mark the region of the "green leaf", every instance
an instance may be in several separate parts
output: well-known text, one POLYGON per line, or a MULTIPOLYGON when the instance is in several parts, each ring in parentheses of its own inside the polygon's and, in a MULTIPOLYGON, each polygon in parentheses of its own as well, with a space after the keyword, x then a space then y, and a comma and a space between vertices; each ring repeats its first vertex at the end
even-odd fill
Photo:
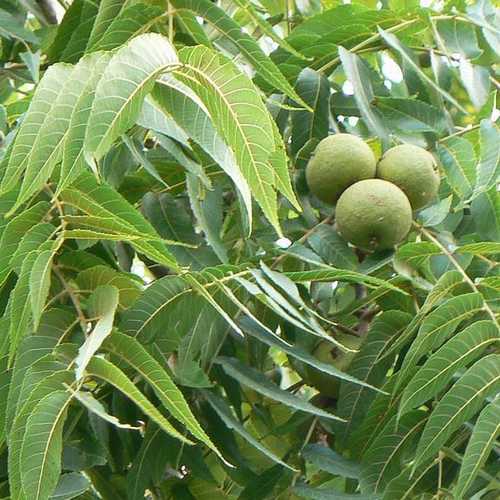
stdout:
MULTIPOLYGON (((109 22, 106 30, 98 40, 91 44, 90 38, 86 49, 86 53, 102 50, 108 51, 121 46, 133 37, 142 33, 145 31, 165 14, 164 9, 157 6, 148 5, 144 3, 138 3, 134 5, 127 6, 125 1, 121 12, 109 22)), ((94 25, 94 27, 97 23, 97 17, 94 25)))
POLYGON ((47 52, 48 57, 50 62, 61 61, 75 63, 83 54, 87 45, 88 38, 93 28, 94 21, 98 12, 98 6, 96 2, 91 2, 84 0, 75 0, 67 10, 60 25, 58 27, 56 35, 47 52))
POLYGON ((30 297, 34 330, 38 329, 41 316, 42 315, 49 292, 51 281, 51 273, 52 261, 55 253, 55 249, 40 251, 32 265, 29 280, 29 293, 30 297))
POLYGON ((13 361, 19 346, 23 339, 29 332, 32 325, 32 310, 30 300, 30 285, 31 273, 38 256, 37 251, 32 251, 24 260, 19 278, 13 291, 9 302, 10 306, 10 322, 9 337, 10 341, 9 354, 9 365, 13 361))
POLYGON ((276 186, 277 190, 289 201, 296 211, 301 212, 302 210, 293 189, 288 165, 289 161, 286 148, 280 131, 274 119, 271 120, 276 149, 269 156, 269 163, 275 174, 276 186))
POLYGON ((389 289, 401 293, 405 293, 402 289, 397 287, 386 281, 363 273, 330 267, 329 269, 314 269, 306 271, 287 272, 283 274, 296 283, 304 283, 317 281, 322 282, 330 282, 336 281, 354 283, 361 283, 370 288, 376 288, 380 287, 389 289))
POLYGON ((153 224, 160 235, 166 238, 191 245, 194 247, 170 246, 169 249, 181 266, 190 266, 191 269, 196 270, 202 269, 209 265, 214 265, 218 263, 216 256, 212 250, 205 245, 202 236, 196 233, 193 224, 192 214, 188 211, 185 203, 181 200, 168 193, 164 193, 158 194, 150 192, 142 198, 142 209, 146 217, 153 224))
POLYGON ((394 416, 377 436, 363 456, 360 483, 362 491, 380 493, 389 482, 400 473, 401 469, 400 461, 406 452, 410 451, 420 435, 426 421, 425 412, 421 411, 417 411, 406 414, 400 421, 394 416))
POLYGON ((204 47, 200 46, 193 48, 185 47, 178 53, 183 66, 174 72, 176 77, 191 88, 198 96, 205 106, 218 132, 233 151, 243 176, 248 183, 254 196, 268 219, 279 233, 281 233, 277 212, 276 188, 276 176, 269 162, 270 154, 276 150, 274 131, 270 116, 252 82, 227 58, 204 47))
POLYGON ((312 235, 306 240, 311 248, 329 265, 337 267, 343 270, 355 270, 358 266, 356 255, 346 242, 337 232, 333 227, 322 225, 316 229, 312 235))
POLYGON ((82 474, 73 472, 69 473, 63 474, 59 477, 59 481, 54 492, 50 498, 50 500, 70 500, 86 492, 91 486, 90 480, 82 474))
POLYGON ((436 26, 442 42, 450 54, 458 54, 466 59, 474 59, 481 55, 482 51, 479 47, 475 29, 472 24, 459 21, 455 19, 436 20, 436 26))
POLYGON ((12 376, 12 371, 8 369, 8 357, 3 355, 0 359, 0 443, 4 444, 6 437, 5 428, 6 424, 8 395, 10 388, 10 384, 12 376))
POLYGON ((446 175, 447 180, 454 191, 457 194, 463 199, 467 199, 472 193, 474 185, 476 181, 476 157, 473 146, 468 140, 461 137, 454 137, 442 142, 437 145, 437 153, 446 175))
POLYGON ((454 491, 455 498, 461 499, 465 497, 475 478, 479 470, 485 462, 500 432, 500 399, 497 398, 489 404, 483 409, 476 422, 466 449, 454 491))
POLYGON ((9 40, 24 40, 25 42, 38 43, 38 39, 33 32, 25 28, 23 24, 14 16, 5 10, 0 9, 0 36, 1 36, 9 40))
POLYGON ((40 72, 40 60, 41 52, 39 51, 33 53, 29 50, 19 54, 21 59, 25 63, 33 81, 37 84, 39 82, 40 72))
POLYGON ((245 365, 236 359, 223 356, 219 356, 214 362, 221 365, 225 372, 243 385, 250 388, 267 397, 295 409, 316 415, 328 419, 338 420, 338 417, 328 412, 322 410, 309 403, 309 402, 281 389, 264 375, 259 371, 245 365))
POLYGON ((500 174, 500 132, 496 124, 488 120, 482 120, 480 127, 480 143, 481 153, 479 163, 477 167, 477 179, 474 191, 469 201, 474 199, 480 194, 488 191, 498 182, 500 174))
POLYGON ((50 240, 55 233, 56 229, 55 226, 49 223, 41 222, 34 225, 26 231, 18 245, 8 265, 18 274, 20 273, 22 264, 27 255, 32 251, 39 249, 42 244, 50 240))
POLYGON ((456 430, 466 421, 477 413, 481 408, 486 397, 497 394, 500 389, 500 354, 491 354, 476 362, 452 387, 441 399, 431 414, 420 439, 415 458, 414 468, 436 454, 452 434, 456 430))
POLYGON ((420 211, 418 215, 419 219, 424 227, 431 227, 436 226, 442 223, 449 214, 450 212, 452 201, 453 196, 451 195, 441 200, 437 203, 420 211))
POLYGON ((232 19, 220 8, 208 0, 171 0, 171 5, 177 10, 190 10, 197 16, 204 18, 205 20, 225 37, 236 45, 239 50, 253 67, 257 71, 264 77, 269 84, 275 87, 296 101, 302 102, 286 79, 268 56, 262 50, 256 41, 248 34, 232 19))
POLYGON ((302 455, 306 461, 318 467, 319 469, 338 476, 357 479, 360 474, 360 465, 353 461, 345 458, 328 447, 324 445, 316 444, 309 444, 302 450, 302 455))
POLYGON ((291 154, 295 155, 312 138, 323 139, 328 135, 329 129, 329 111, 330 85, 327 78, 323 75, 309 68, 305 68, 300 74, 295 84, 296 93, 310 106, 311 110, 298 110, 292 112, 291 154))
POLYGON ((480 237, 487 240, 497 241, 500 240, 500 198, 496 189, 496 187, 492 187, 488 192, 480 194, 472 201, 471 208, 471 212, 476 230, 480 237))
MULTIPOLYGON (((384 311, 381 315, 377 316, 371 325, 366 339, 361 346, 360 350, 354 357, 347 371, 351 375, 356 378, 372 385, 379 386, 383 385, 386 374, 392 362, 392 358, 384 358, 384 360, 378 360, 379 354, 383 352, 392 339, 400 334, 410 322, 411 316, 403 311, 384 311)), ((359 426, 376 394, 363 387, 345 382, 341 382, 338 401, 338 413, 346 422, 338 425, 336 434, 338 441, 348 444, 348 439, 353 430, 359 426)))
POLYGON ((390 28, 400 24, 404 19, 393 9, 372 10, 358 3, 353 5, 338 5, 334 8, 326 9, 322 12, 306 19, 292 30, 290 34, 286 39, 294 48, 315 61, 308 63, 290 55, 279 49, 273 54, 282 69, 291 80, 295 79, 302 68, 308 65, 315 69, 328 75, 336 68, 338 62, 337 53, 338 44, 350 48, 372 39, 376 34, 377 26, 390 28))
POLYGON ((303 498, 318 500, 375 500, 379 497, 370 494, 368 495, 353 493, 344 493, 330 487, 322 488, 315 488, 300 484, 293 487, 293 492, 303 498))
POLYGON ((295 285, 284 276, 281 278, 282 283, 278 284, 275 277, 279 274, 262 267, 263 271, 251 270, 252 275, 256 282, 256 285, 244 278, 237 278, 237 281, 244 287, 246 291, 260 300, 279 316, 302 330, 314 335, 322 338, 337 345, 341 345, 335 339, 327 334, 322 326, 317 320, 304 303, 300 301, 297 307, 293 302, 297 303, 296 297, 299 296, 295 285), (285 285, 284 288, 279 285, 285 285))
POLYGON ((386 42, 388 46, 399 54, 403 60, 418 76, 422 81, 426 83, 434 90, 443 96, 443 98, 456 107, 463 113, 469 114, 452 95, 435 83, 427 74, 423 72, 415 61, 413 55, 408 48, 403 45, 394 34, 379 28, 378 31, 382 39, 386 42))
POLYGON ((151 386, 166 409, 197 438, 204 443, 218 455, 222 458, 218 450, 205 432, 192 413, 184 397, 180 391, 171 380, 168 374, 161 366, 141 345, 135 338, 115 332, 109 338, 104 345, 104 348, 122 359, 137 371, 151 386))
POLYGON ((413 133, 426 132, 433 132, 438 135, 445 130, 446 126, 445 118, 439 109, 425 102, 414 99, 390 97, 375 97, 375 106, 383 115, 387 123, 391 123, 391 126, 401 131, 413 133))
POLYGON ((119 16, 122 9, 124 9, 128 2, 124 2, 123 0, 102 0, 99 4, 98 11, 93 24, 91 32, 88 37, 87 49, 93 46, 99 41, 109 28, 114 19, 115 19, 119 16))
MULTIPOLYGON (((75 132, 70 129, 76 125, 75 116, 79 118, 78 114, 82 112, 82 106, 88 106, 87 95, 96 83, 94 72, 95 67, 99 68, 103 61, 108 62, 107 58, 100 54, 84 58, 75 66, 67 76, 65 82, 56 82, 62 90, 53 104, 43 125, 37 132, 37 137, 33 139, 33 149, 29 158, 20 192, 12 210, 14 210, 44 186, 51 174, 56 164, 61 158, 64 150, 68 148, 68 141, 73 140, 75 132)), ((67 164, 62 171, 63 182, 67 182, 68 172, 79 166, 72 166, 68 169, 67 164)), ((78 157, 72 159, 77 162, 78 157)), ((84 115, 87 116, 86 109, 84 115)))
POLYGON ((87 374, 90 376, 100 378, 122 392, 125 396, 138 406, 140 410, 163 429, 167 433, 185 443, 192 444, 190 440, 186 438, 179 432, 170 423, 143 394, 139 391, 131 380, 116 366, 102 358, 93 357, 87 366, 87 374))
POLYGON ((231 430, 233 430, 254 447, 270 459, 275 462, 291 470, 295 470, 283 461, 272 452, 263 446, 256 438, 251 435, 232 413, 231 409, 222 398, 211 392, 204 390, 202 392, 207 401, 227 427, 231 430))
POLYGON ((178 65, 177 55, 166 37, 156 34, 150 33, 136 37, 118 50, 113 56, 110 61, 97 85, 91 112, 88 120, 84 148, 89 157, 94 157, 97 161, 108 151, 116 139, 133 125, 138 117, 145 97, 152 89, 155 80, 164 72, 178 65))
MULTIPOLYGON (((63 370, 59 370, 48 375, 34 386, 27 398, 18 409, 9 436, 9 454, 8 459, 9 481, 10 489, 12 498, 31 498, 25 496, 24 484, 21 481, 26 472, 23 462, 22 452, 25 445, 31 440, 31 444, 36 444, 42 448, 44 443, 38 440, 27 431, 28 422, 38 405, 47 398, 54 394, 58 397, 57 395, 64 394, 65 398, 70 395, 62 391, 64 382, 71 383, 71 377, 70 372, 63 370)), ((50 459, 56 463, 49 463, 43 464, 49 467, 55 466, 60 467, 57 463, 60 458, 60 454, 52 454, 53 450, 49 450, 51 453, 50 459)), ((57 483, 58 473, 57 477, 48 479, 51 481, 54 489, 57 483)), ((39 462, 36 470, 41 471, 39 462)), ((51 444, 46 439, 45 444, 51 444)), ((36 460, 37 456, 32 458, 36 460)))
POLYGON ((249 334, 265 344, 274 347, 299 360, 323 372, 338 378, 344 380, 367 387, 379 392, 381 391, 365 382, 359 380, 339 370, 330 363, 325 363, 320 361, 315 357, 297 345, 292 346, 283 340, 275 336, 271 336, 261 327, 249 318, 243 318, 240 323, 244 332, 249 334))
POLYGON ((189 197, 192 210, 200 227, 203 231, 208 244, 218 256, 221 262, 228 263, 228 258, 227 251, 222 240, 221 236, 223 217, 223 202, 221 188, 213 188, 212 191, 208 190, 203 186, 201 181, 191 173, 187 173, 186 178, 189 197))
POLYGON ((181 31, 187 34, 192 38, 196 45, 204 45, 213 49, 213 45, 203 27, 198 21, 197 17, 193 12, 185 10, 175 12, 176 17, 175 19, 181 31))
POLYGON ((412 264, 413 266, 418 267, 422 265, 432 256, 441 255, 442 251, 439 246, 431 242, 416 242, 414 243, 407 243, 402 245, 397 251, 396 257, 401 260, 412 264))
POLYGON ((125 423, 121 423, 117 417, 109 414, 103 404, 94 397, 91 392, 77 391, 73 391, 68 385, 67 389, 70 391, 72 396, 91 412, 115 427, 123 429, 136 430, 141 430, 140 426, 135 427, 125 423))
POLYGON ((200 100, 190 88, 172 79, 164 79, 161 84, 155 85, 152 94, 153 101, 167 118, 171 118, 178 125, 185 135, 197 143, 209 156, 213 158, 232 180, 242 197, 246 211, 251 222, 252 219, 252 208, 250 187, 243 174, 243 166, 238 163, 237 157, 224 141, 223 136, 217 132, 216 128, 212 122, 208 111, 200 100))
POLYGON ((386 127, 378 110, 372 105, 375 98, 372 83, 372 71, 365 61, 355 54, 350 52, 342 46, 338 46, 339 54, 346 76, 353 86, 354 90, 354 97, 362 117, 371 133, 375 136, 387 141, 389 137, 389 132, 386 127))
MULTIPOLYGON (((151 94, 146 97, 139 116, 137 120, 137 124, 142 127, 159 133, 173 139, 184 146, 190 147, 189 139, 190 138, 184 129, 182 119, 182 115, 177 121, 173 117, 173 112, 171 109, 174 105, 164 105, 162 101, 163 94, 166 99, 171 89, 174 96, 178 94, 180 99, 188 98, 186 94, 179 93, 175 92, 176 88, 163 85, 155 85, 151 94)), ((210 119, 206 116, 207 126, 211 126, 210 119)), ((191 116, 187 116, 187 122, 190 123, 191 116)), ((182 86, 179 82, 178 87, 182 86)), ((183 107, 182 103, 179 107, 183 107)))
POLYGON ((489 70, 485 67, 479 65, 473 64, 467 60, 461 59, 459 65, 459 71, 462 83, 466 90, 474 107, 478 110, 481 110, 488 100, 491 86, 489 70))
POLYGON ((436 395, 445 387, 456 372, 481 356, 485 349, 494 342, 500 341, 500 336, 497 326, 491 321, 479 321, 474 323, 455 335, 438 350, 430 356, 426 362, 418 371, 408 384, 401 397, 399 412, 401 414, 419 406, 436 395))
POLYGON ((119 326, 122 331, 137 338, 142 343, 150 343, 159 332, 169 328, 170 311, 191 292, 190 286, 181 278, 177 276, 167 276, 151 284, 143 293, 136 303, 129 310, 125 312, 119 326))
POLYGON ((285 40, 279 37, 276 33, 272 25, 265 19, 259 13, 251 1, 247 0, 233 0, 245 13, 261 30, 267 36, 282 48, 292 54, 304 60, 306 56, 304 56, 285 40))
POLYGON ((95 92, 97 84, 110 60, 111 55, 107 53, 100 53, 84 57, 77 66, 86 70, 84 73, 85 85, 81 90, 72 112, 69 125, 62 147, 62 163, 60 169, 59 181, 55 195, 58 196, 84 169, 86 165, 84 154, 83 146, 90 114, 95 96, 95 92))
POLYGON ((91 224, 93 228, 100 217, 105 222, 107 229, 119 230, 120 237, 115 239, 128 239, 128 232, 131 236, 131 244, 140 252, 144 253, 158 262, 176 269, 177 265, 174 258, 160 239, 154 229, 139 212, 122 197, 116 190, 105 184, 98 184, 93 176, 85 172, 68 188, 61 193, 62 200, 67 204, 80 210, 89 216, 95 216, 91 224))
MULTIPOLYGON (((147 157, 142 150, 142 145, 130 138, 125 133, 120 137, 129 150, 132 156, 148 173, 165 187, 169 187, 158 172, 156 168, 153 164, 147 157)), ((178 149, 182 155, 176 155, 170 151, 168 152, 188 170, 190 169, 184 163, 187 162, 200 172, 202 172, 198 164, 189 158, 183 153, 181 148, 178 149)), ((167 140, 176 146, 175 143, 167 138, 159 136, 158 141, 163 148, 164 144, 167 140)))
POLYGON ((496 242, 477 242, 479 243, 474 243, 463 245, 459 247, 454 251, 457 253, 467 253, 475 255, 481 255, 500 254, 500 243, 496 242))
POLYGON ((400 474, 390 481, 386 488, 382 497, 382 500, 405 500, 414 496, 417 491, 435 489, 435 482, 432 481, 432 477, 435 477, 435 469, 439 466, 433 461, 429 464, 418 468, 416 472, 412 475, 411 467, 404 468, 400 474))
POLYGON ((279 491, 286 489, 283 485, 292 474, 288 469, 286 470, 279 464, 274 465, 274 466, 267 468, 261 473, 256 476, 255 480, 249 482, 245 487, 238 497, 238 500, 253 500, 256 498, 267 498, 274 493, 277 486, 279 491))
MULTIPOLYGON (((134 275, 119 272, 105 265, 96 265, 87 268, 78 274, 75 281, 79 288, 83 290, 92 291, 103 285, 110 285, 119 290, 119 305, 124 309, 130 306, 140 295, 143 282, 134 275)), ((58 261, 60 266, 61 260, 58 261)))
POLYGON ((458 271, 452 270, 443 274, 439 279, 427 296, 424 303, 413 319, 405 330, 380 357, 389 356, 401 350, 402 346, 406 344, 415 330, 436 304, 438 304, 448 296, 453 294, 454 290, 463 285, 463 277, 458 271))
POLYGON ((37 151, 39 141, 50 139, 45 135, 39 135, 43 130, 52 125, 51 110, 60 97, 67 98, 63 92, 65 83, 70 77, 72 70, 71 65, 57 64, 50 67, 45 73, 43 78, 37 86, 26 115, 17 133, 7 167, 0 185, 0 190, 4 193, 14 189, 24 170, 31 165, 33 153, 37 151))
POLYGON ((470 20, 482 28, 482 33, 494 51, 498 54, 500 53, 500 35, 498 32, 498 12, 489 0, 480 0, 472 5, 467 6, 467 13, 470 20))
POLYGON ((20 461, 22 488, 26 497, 34 500, 47 499, 55 491, 61 470, 62 434, 67 408, 71 400, 70 394, 64 391, 55 391, 41 399, 30 415, 26 423, 26 430, 22 446, 20 461))
POLYGON ((25 378, 27 370, 38 360, 47 354, 50 354, 56 345, 57 339, 46 336, 39 335, 27 337, 21 344, 15 361, 13 369, 11 391, 10 389, 7 404, 5 430, 8 435, 14 419, 19 409, 19 405, 24 403, 24 401, 20 402, 20 393, 19 389, 22 385, 25 378))
POLYGON ((109 285, 103 285, 96 288, 89 300, 88 306, 91 317, 98 319, 94 327, 79 350, 78 355, 75 359, 76 368, 75 372, 77 382, 82 379, 84 375, 86 367, 91 359, 101 346, 104 341, 111 333, 118 304, 119 291, 116 287, 109 285))
POLYGON ((145 493, 153 479, 154 471, 158 468, 164 471, 167 465, 169 457, 167 453, 158 453, 158 450, 165 450, 172 444, 167 435, 161 431, 159 427, 148 425, 141 447, 132 463, 131 467, 127 474, 127 484, 128 494, 127 498, 131 500, 143 500, 145 493))

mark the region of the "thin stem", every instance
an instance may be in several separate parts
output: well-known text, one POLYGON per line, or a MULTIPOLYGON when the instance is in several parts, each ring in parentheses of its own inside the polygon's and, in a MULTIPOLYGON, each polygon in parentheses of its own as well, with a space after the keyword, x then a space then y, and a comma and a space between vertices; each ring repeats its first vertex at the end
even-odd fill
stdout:
POLYGON ((443 474, 443 466, 442 462, 444 457, 444 455, 440 450, 438 457, 438 480, 437 489, 435 497, 438 500, 440 499, 441 493, 443 474))
MULTIPOLYGON (((459 273, 463 276, 464 280, 470 287, 475 293, 480 293, 478 289, 475 284, 465 271, 460 265, 452 253, 436 238, 427 230, 423 227, 415 223, 414 225, 426 238, 437 246, 441 251, 449 260, 459 273)), ((484 301, 484 305, 483 307, 485 311, 490 317, 496 325, 500 328, 500 326, 495 315, 485 300, 484 301)))
POLYGON ((285 17, 287 29, 287 35, 289 35, 292 29, 291 24, 291 17, 290 19, 292 9, 293 7, 293 0, 285 0, 285 17))
MULTIPOLYGON (((376 33, 369 37, 362 42, 361 42, 350 49, 349 48, 350 52, 354 53, 358 52, 381 38, 380 33, 376 33)), ((420 20, 419 18, 416 18, 405 21, 384 31, 391 33, 396 32, 413 24, 420 20)), ((337 65, 340 61, 340 57, 338 56, 322 66, 322 67, 318 69, 318 72, 324 72, 333 67, 337 65)))
POLYGON ((454 133, 444 137, 438 140, 438 142, 444 142, 450 139, 451 138, 460 136, 479 128, 480 128, 480 124, 475 124, 475 125, 464 128, 454 133))
POLYGON ((500 82, 492 76, 490 75, 489 77, 491 82, 500 90, 500 82))
POLYGON ((168 25, 168 34, 169 40, 172 44, 173 42, 174 35, 173 30, 173 12, 172 7, 170 1, 167 1, 167 5, 168 25))
MULTIPOLYGON (((315 428, 318 421, 318 417, 314 417, 303 442, 299 450, 299 454, 303 450, 310 440, 315 428)), ((295 473, 295 474, 292 481, 292 487, 295 486, 296 481, 300 477, 301 473, 300 471, 299 471, 295 473)))
MULTIPOLYGON (((353 53, 356 53, 363 49, 372 43, 380 39, 381 37, 380 33, 376 33, 348 50, 353 53)), ((387 33, 393 33, 419 22, 421 18, 417 17, 400 23, 384 30, 387 33)), ((470 23, 470 20, 454 15, 439 15, 430 17, 433 20, 446 20, 453 19, 464 22, 470 23)), ((316 71, 323 72, 337 65, 340 61, 340 57, 337 57, 325 64, 316 71)))
POLYGON ((53 270, 54 274, 56 275, 64 288, 67 292, 77 312, 80 323, 82 329, 85 334, 87 333, 87 329, 88 321, 85 316, 82 309, 78 298, 60 270, 54 265, 53 270))

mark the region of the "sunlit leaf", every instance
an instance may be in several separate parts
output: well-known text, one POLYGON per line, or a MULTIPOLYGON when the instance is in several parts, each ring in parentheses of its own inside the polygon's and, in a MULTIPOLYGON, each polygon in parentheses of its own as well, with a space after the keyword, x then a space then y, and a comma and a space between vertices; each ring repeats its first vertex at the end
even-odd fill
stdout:
POLYGON ((75 360, 76 367, 75 371, 76 381, 80 380, 84 375, 86 367, 93 356, 101 346, 105 339, 109 336, 112 331, 115 313, 118 306, 118 300, 119 292, 117 288, 111 285, 103 285, 96 288, 89 300, 89 312, 92 318, 97 318, 94 328, 89 334, 81 347, 75 360))
POLYGON ((90 115, 88 119, 84 148, 87 154, 97 159, 101 158, 109 149, 117 138, 134 124, 139 114, 145 97, 152 89, 155 79, 164 72, 178 65, 178 60, 175 52, 167 38, 152 33, 138 36, 117 51, 110 61, 97 85, 90 115))
POLYGON ((224 36, 236 45, 245 57, 253 66, 270 84, 283 92, 293 99, 300 100, 291 86, 271 60, 265 54, 253 38, 243 31, 237 23, 225 14, 224 10, 219 7, 208 0, 171 0, 172 6, 179 10, 187 9, 191 11, 196 15, 202 17, 224 36))
POLYGON ((279 222, 277 218, 276 182, 275 175, 268 161, 270 155, 276 148, 271 118, 251 81, 235 67, 231 61, 205 47, 200 46, 193 48, 184 48, 179 53, 180 60, 183 64, 182 68, 174 72, 177 78, 193 89, 207 109, 218 132, 233 150, 243 176, 250 186, 253 195, 263 210, 266 216, 280 233, 279 222))

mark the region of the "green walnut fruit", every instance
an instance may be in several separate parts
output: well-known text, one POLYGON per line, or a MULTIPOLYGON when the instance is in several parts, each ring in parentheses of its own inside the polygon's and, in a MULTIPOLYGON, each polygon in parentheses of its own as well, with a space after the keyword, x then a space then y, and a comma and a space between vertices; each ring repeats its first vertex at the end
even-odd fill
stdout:
MULTIPOLYGON (((332 365, 343 372, 345 372, 351 363, 356 353, 343 351, 328 341, 322 341, 312 354, 320 361, 332 365)), ((308 384, 316 388, 321 395, 337 399, 341 380, 326 373, 307 365, 305 372, 305 379, 308 384)), ((335 339, 348 348, 358 350, 362 342, 362 338, 340 333, 335 335, 335 339)))
POLYGON ((377 177, 386 180, 395 184, 403 190, 407 196, 414 211, 429 204, 437 195, 440 182, 439 175, 436 170, 436 165, 433 156, 427 151, 417 146, 407 144, 397 146, 387 151, 380 160, 377 167, 377 177))
POLYGON ((368 145, 359 137, 349 134, 336 134, 323 139, 318 145, 313 156, 306 167, 306 178, 310 191, 323 202, 330 204, 334 204, 345 189, 359 180, 375 177, 376 169, 376 160, 374 154, 368 145))
POLYGON ((412 221, 412 209, 408 198, 400 188, 390 182, 380 179, 369 179, 358 182, 347 189, 338 200, 335 213, 337 231, 349 242, 358 247, 368 250, 386 249, 391 248, 405 238, 410 229, 412 221))

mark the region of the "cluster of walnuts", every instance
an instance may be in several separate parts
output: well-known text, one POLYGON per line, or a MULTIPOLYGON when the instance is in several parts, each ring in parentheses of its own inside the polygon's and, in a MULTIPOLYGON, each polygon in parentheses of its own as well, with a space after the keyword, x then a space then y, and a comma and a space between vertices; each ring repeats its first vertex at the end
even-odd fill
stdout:
POLYGON ((407 144, 399 145, 388 150, 377 163, 374 153, 368 145, 359 137, 349 134, 336 134, 327 137, 320 142, 306 168, 306 178, 310 191, 319 199, 328 204, 336 205, 335 214, 337 231, 350 243, 365 250, 374 250, 391 248, 406 237, 411 227, 413 211, 423 208, 437 197, 440 179, 433 156, 425 150, 417 146, 407 144))

